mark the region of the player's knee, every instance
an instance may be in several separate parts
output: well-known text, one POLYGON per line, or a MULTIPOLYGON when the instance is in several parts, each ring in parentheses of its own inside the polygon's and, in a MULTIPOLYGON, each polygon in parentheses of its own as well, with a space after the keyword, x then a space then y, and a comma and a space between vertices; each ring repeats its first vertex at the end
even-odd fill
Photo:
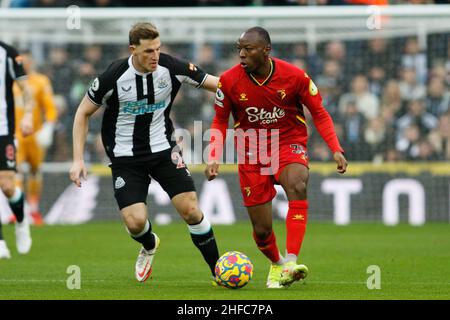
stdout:
POLYGON ((306 198, 307 190, 307 186, 306 182, 299 180, 301 181, 295 181, 290 184, 289 184, 287 192, 291 194, 291 195, 295 195, 297 198, 302 199, 306 198))
POLYGON ((257 239, 261 240, 265 240, 266 239, 270 236, 272 232, 272 228, 263 226, 259 226, 254 228, 254 233, 257 239))
POLYGON ((8 181, 3 181, 0 183, 0 187, 2 191, 7 198, 9 198, 13 196, 15 192, 15 184, 8 181))
POLYGON ((128 216, 129 217, 125 218, 125 222, 128 230, 131 234, 139 234, 145 227, 147 221, 147 217, 128 216))
POLYGON ((181 201, 177 201, 176 207, 179 213, 186 223, 190 224, 194 224, 198 223, 201 219, 203 215, 199 208, 197 198, 195 193, 191 193, 183 197, 181 201))
POLYGON ((300 181, 295 184, 295 189, 296 193, 302 197, 302 198, 306 197, 307 190, 307 186, 305 182, 304 181, 300 181))
POLYGON ((189 224, 194 224, 198 223, 201 219, 202 218, 202 214, 198 207, 196 203, 189 203, 180 210, 180 213, 185 222, 189 224))

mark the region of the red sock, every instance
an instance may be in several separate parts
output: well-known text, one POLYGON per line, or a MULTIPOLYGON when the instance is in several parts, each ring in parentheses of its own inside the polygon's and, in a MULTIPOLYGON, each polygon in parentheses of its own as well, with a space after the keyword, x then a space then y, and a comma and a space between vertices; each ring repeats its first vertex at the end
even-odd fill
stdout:
POLYGON ((272 229, 272 233, 265 239, 258 239, 254 231, 253 233, 253 237, 256 243, 259 250, 268 258, 274 263, 279 262, 280 258, 279 250, 276 243, 276 238, 274 233, 272 229))
POLYGON ((293 254, 298 256, 300 251, 306 229, 307 220, 308 200, 293 200, 289 202, 289 210, 286 219, 287 236, 286 239, 286 248, 287 254, 293 254))

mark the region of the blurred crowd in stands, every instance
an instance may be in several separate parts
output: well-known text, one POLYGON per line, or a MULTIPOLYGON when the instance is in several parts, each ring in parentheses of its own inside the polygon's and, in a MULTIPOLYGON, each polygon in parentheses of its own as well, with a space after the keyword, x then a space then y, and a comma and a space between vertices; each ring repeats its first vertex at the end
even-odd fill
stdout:
MULTIPOLYGON (((313 78, 321 93, 324 105, 332 116, 348 159, 354 161, 449 161, 450 155, 450 33, 427 35, 426 44, 420 44, 416 37, 387 39, 377 38, 369 40, 341 41, 337 40, 320 44, 312 54, 305 43, 274 43, 272 55, 287 60, 305 70, 313 78)), ((73 119, 76 109, 92 80, 115 59, 129 56, 126 42, 123 46, 111 45, 85 45, 49 46, 46 50, 45 60, 39 61, 39 69, 51 79, 59 112, 59 120, 53 145, 47 154, 47 161, 69 161, 71 157, 71 140, 73 119)), ((238 54, 233 44, 205 44, 199 47, 186 44, 165 45, 164 38, 162 51, 196 63, 207 72, 218 76, 226 69, 238 63, 238 54)), ((174 103, 172 112, 176 127, 189 129, 193 133, 194 121, 202 121, 204 130, 208 129, 213 116, 213 94, 184 86, 174 103)), ((87 156, 92 161, 106 161, 100 136, 102 113, 101 109, 94 115, 90 125, 87 156)), ((162 1, 148 1, 150 5, 179 3, 197 5, 217 5, 243 3, 252 4, 257 2, 264 4, 329 3, 333 0, 299 1, 221 1, 217 0, 179 1, 162 1)), ((331 156, 326 145, 318 135, 310 120, 310 132, 309 153, 312 160, 329 161, 331 156)), ((99 0, 95 1, 70 1, 79 5, 104 6, 122 5, 121 1, 99 0)), ((66 1, 36 0, 10 2, 27 2, 39 6, 67 6, 66 1)), ((143 5, 146 1, 127 1, 127 5, 143 5)), ((430 3, 430 1, 407 1, 416 3, 430 3)), ((402 3, 406 1, 388 1, 392 3, 402 3)))
MULTIPOLYGON (((305 44, 273 44, 273 55, 291 62, 307 71, 320 90, 325 106, 335 121, 337 133, 341 138, 348 159, 355 161, 385 161, 420 160, 431 161, 450 160, 450 33, 428 36, 428 47, 426 51, 421 50, 417 38, 375 39, 364 41, 334 41, 321 44, 315 54, 309 54, 305 44)), ((52 81, 60 114, 57 136, 48 156, 48 161, 67 161, 71 156, 70 140, 73 118, 77 107, 91 81, 114 59, 128 56, 127 47, 93 45, 87 46, 74 45, 70 47, 53 47, 48 49, 48 59, 40 68, 52 81)), ((206 44, 198 48, 181 45, 163 45, 162 51, 194 62, 208 73, 219 75, 228 68, 238 63, 238 55, 233 45, 206 44)), ((189 129, 193 133, 194 121, 203 121, 203 130, 208 129, 213 116, 213 94, 184 86, 171 108, 176 127, 189 129)), ((92 161, 106 161, 100 137, 102 113, 100 109, 91 121, 88 152, 92 161)), ((311 121, 309 151, 312 160, 330 160, 330 154, 327 147, 314 129, 311 121)))
POLYGON ((376 5, 399 4, 447 4, 449 0, 77 0, 73 1, 67 0, 0 0, 0 3, 8 4, 11 7, 66 7, 70 5, 77 5, 81 7, 172 7, 205 6, 279 6, 288 5, 292 6, 299 5, 376 5))

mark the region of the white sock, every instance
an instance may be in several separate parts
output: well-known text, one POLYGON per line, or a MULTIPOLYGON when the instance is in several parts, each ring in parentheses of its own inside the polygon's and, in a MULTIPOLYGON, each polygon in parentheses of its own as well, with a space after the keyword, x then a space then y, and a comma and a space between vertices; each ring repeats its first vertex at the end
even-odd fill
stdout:
POLYGON ((297 261, 297 256, 294 254, 287 254, 285 260, 286 264, 288 262, 290 262, 292 261, 296 263, 297 261))
POLYGON ((189 231, 191 234, 200 235, 208 233, 211 229, 211 225, 205 216, 203 214, 203 217, 201 221, 197 224, 191 225, 188 224, 188 227, 189 231))
POLYGON ((286 260, 281 254, 280 252, 280 259, 276 262, 275 263, 276 265, 280 265, 280 266, 285 264, 286 262, 286 260))
POLYGON ((9 198, 8 199, 9 202, 13 204, 17 202, 21 199, 22 194, 22 190, 18 187, 16 187, 15 190, 14 194, 9 198))

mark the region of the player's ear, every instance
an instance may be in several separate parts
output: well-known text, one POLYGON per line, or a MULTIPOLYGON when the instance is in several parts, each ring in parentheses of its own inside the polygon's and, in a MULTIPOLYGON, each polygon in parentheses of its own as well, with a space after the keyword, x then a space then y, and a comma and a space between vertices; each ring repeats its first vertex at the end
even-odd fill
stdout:
POLYGON ((271 47, 270 45, 266 45, 264 49, 264 52, 265 56, 269 56, 271 51, 271 47))
POLYGON ((136 49, 136 46, 134 45, 129 45, 129 47, 130 53, 134 54, 136 49))

